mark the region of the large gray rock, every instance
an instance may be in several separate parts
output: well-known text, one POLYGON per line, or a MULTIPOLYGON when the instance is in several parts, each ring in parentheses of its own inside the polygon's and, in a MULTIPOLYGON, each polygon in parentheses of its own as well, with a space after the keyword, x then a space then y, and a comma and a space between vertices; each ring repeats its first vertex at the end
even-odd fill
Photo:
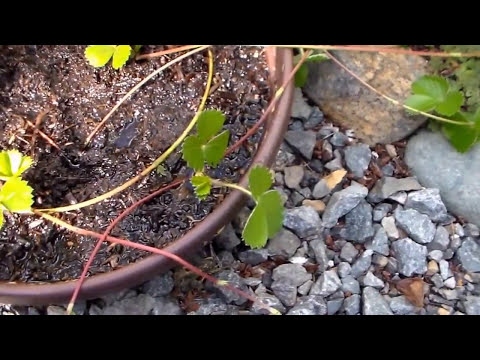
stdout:
POLYGON ((371 250, 365 250, 362 254, 355 262, 352 267, 351 271, 351 275, 355 278, 357 278, 366 273, 371 265, 373 251, 371 250))
POLYGON ((313 151, 316 141, 316 134, 312 131, 295 130, 291 130, 286 132, 285 138, 286 142, 293 148, 295 149, 308 160, 312 160, 313 151))
POLYGON ((299 299, 295 305, 287 314, 288 315, 327 315, 327 306, 324 300, 321 296, 315 295, 308 295, 310 296, 305 296, 299 299))
POLYGON ((345 226, 343 230, 341 235, 346 239, 354 241, 359 243, 363 243, 368 240, 372 238, 374 234, 373 222, 372 217, 372 207, 369 203, 362 199, 358 205, 346 215, 345 220, 345 226))
POLYGON ((476 145, 469 152, 462 154, 456 151, 442 134, 423 131, 411 138, 407 146, 405 158, 407 163, 422 185, 431 188, 438 188, 441 196, 449 211, 464 218, 480 227, 480 146, 476 145))
POLYGON ((268 251, 271 256, 282 256, 288 258, 294 255, 297 249, 301 246, 301 242, 299 238, 294 234, 288 230, 282 228, 275 236, 275 237, 269 240, 267 247, 268 251))
POLYGON ((408 196, 405 206, 406 209, 410 208, 414 209, 423 214, 428 215, 431 220, 437 222, 444 221, 447 217, 447 210, 441 198, 440 193, 438 189, 425 189, 419 191, 411 192, 408 196))
POLYGON ((361 299, 360 295, 356 294, 354 294, 344 300, 343 305, 342 307, 346 314, 349 315, 357 315, 360 311, 361 303, 361 299))
MULTIPOLYGON (((373 146, 377 143, 390 143, 405 138, 425 122, 426 118, 408 115, 402 108, 383 99, 363 85, 332 61, 308 64, 310 71, 308 80, 304 88, 306 93, 323 111, 328 116, 344 126, 355 130, 356 136, 368 144, 373 146)), ((340 51, 333 53, 341 62, 371 85, 385 94, 401 101, 405 100, 411 93, 411 83, 421 76, 426 72, 426 62, 422 57, 399 54, 395 54, 340 51)))
POLYGON ((308 206, 303 206, 292 209, 285 210, 285 213, 283 225, 287 228, 291 230, 298 236, 301 238, 306 238, 306 237, 318 234, 322 228, 322 222, 319 215, 316 210, 312 207, 308 206))
POLYGON ((413 274, 417 274, 421 275, 427 272, 427 248, 419 244, 408 238, 406 238, 393 242, 392 247, 398 262, 398 271, 402 274, 408 277, 412 276, 413 274))
POLYGON ((336 225, 339 218, 345 215, 357 206, 363 198, 367 197, 368 191, 366 187, 356 183, 353 183, 353 185, 335 193, 331 197, 325 210, 322 218, 325 227, 330 228, 336 225))
POLYGON ((436 232, 436 228, 427 215, 422 214, 417 211, 413 209, 402 210, 398 209, 395 212, 395 219, 398 225, 398 227, 405 231, 411 238, 421 244, 426 244, 431 242, 434 238, 436 232))
POLYGON ((392 311, 397 315, 409 315, 414 314, 418 312, 418 308, 414 305, 404 296, 399 296, 392 299, 389 304, 392 311))
POLYGON ((144 284, 142 288, 142 291, 149 295, 153 297, 158 297, 162 296, 167 295, 173 290, 174 286, 174 280, 170 271, 166 273, 158 276, 144 284))
POLYGON ((297 287, 301 285, 307 281, 311 279, 312 275, 307 272, 305 268, 298 264, 283 264, 274 269, 272 276, 273 280, 276 281, 287 282, 297 287))
POLYGON ((319 295, 323 297, 329 296, 337 291, 342 285, 342 283, 337 274, 336 270, 331 270, 323 273, 317 281, 312 287, 310 291, 310 295, 319 295))
POLYGON ((393 315, 393 314, 388 304, 379 291, 371 287, 364 288, 362 297, 363 301, 363 315, 393 315))
POLYGON ((297 299, 297 286, 293 285, 287 280, 281 280, 279 281, 274 281, 271 286, 271 288, 276 297, 281 300, 284 305, 288 307, 294 306, 297 299))
POLYGON ((368 195, 368 200, 374 203, 380 202, 388 198, 394 194, 401 191, 419 190, 423 188, 421 186, 416 179, 412 177, 399 179, 392 177, 384 177, 378 180, 368 195))
POLYGON ((472 238, 466 238, 461 246, 457 252, 457 256, 462 265, 464 269, 470 272, 480 272, 480 245, 472 238))
POLYGON ((345 160, 347 169, 351 171, 355 178, 359 179, 363 177, 365 172, 368 168, 371 158, 371 151, 368 145, 364 144, 355 145, 349 146, 345 149, 345 160))

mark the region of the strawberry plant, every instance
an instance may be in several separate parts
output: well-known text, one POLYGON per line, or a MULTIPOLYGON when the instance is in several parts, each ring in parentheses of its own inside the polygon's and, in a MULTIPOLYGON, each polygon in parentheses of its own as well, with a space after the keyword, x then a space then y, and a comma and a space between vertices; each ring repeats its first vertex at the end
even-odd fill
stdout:
POLYGON ((0 229, 3 225, 3 212, 6 211, 18 213, 26 213, 31 211, 31 207, 33 203, 33 190, 26 181, 21 179, 20 175, 32 165, 33 161, 30 157, 24 156, 16 150, 9 151, 4 151, 0 153, 0 180, 4 181, 0 189, 0 229))
POLYGON ((132 54, 138 52, 141 46, 142 45, 135 45, 132 50, 131 45, 89 45, 85 51, 85 56, 89 62, 93 67, 104 67, 112 58, 112 67, 117 70, 124 66, 132 54))

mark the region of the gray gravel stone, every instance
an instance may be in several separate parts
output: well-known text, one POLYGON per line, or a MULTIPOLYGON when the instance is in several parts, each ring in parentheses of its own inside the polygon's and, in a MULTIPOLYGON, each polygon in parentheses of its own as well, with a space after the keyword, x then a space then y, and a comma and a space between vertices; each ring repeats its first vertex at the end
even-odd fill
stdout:
POLYGON ((277 267, 273 270, 272 277, 274 281, 278 281, 287 282, 297 287, 305 283, 306 281, 311 280, 311 274, 307 273, 306 269, 302 266, 297 264, 284 264, 277 267))
POLYGON ((446 260, 440 260, 439 263, 440 274, 443 280, 445 280, 452 276, 453 275, 450 269, 449 264, 446 260))
POLYGON ((471 238, 467 238, 460 247, 457 252, 457 256, 464 269, 469 272, 480 272, 480 246, 475 240, 471 238))
POLYGON ((218 252, 217 257, 221 265, 222 266, 226 267, 234 265, 235 259, 230 251, 223 250, 225 251, 218 252))
POLYGON ((314 128, 320 124, 324 119, 324 115, 322 111, 316 106, 314 106, 310 115, 307 121, 304 122, 304 127, 306 130, 310 130, 314 128))
POLYGON ((316 261, 319 266, 318 270, 322 272, 324 271, 328 268, 328 264, 329 260, 327 254, 327 249, 325 244, 323 240, 317 239, 309 242, 310 247, 312 250, 314 254, 316 261))
POLYGON ((323 218, 324 226, 328 228, 335 226, 339 218, 345 215, 358 205, 362 199, 364 199, 368 192, 367 188, 361 185, 356 183, 352 183, 350 187, 337 192, 332 195, 323 214, 323 218))
POLYGON ((393 200, 402 205, 403 205, 406 203, 408 196, 406 192, 402 191, 400 191, 388 197, 388 199, 393 200))
POLYGON ((346 242, 341 251, 340 256, 341 259, 348 262, 348 263, 352 263, 352 262, 358 254, 359 252, 352 243, 348 242, 346 242))
POLYGON ((360 243, 364 243, 373 237, 374 233, 373 223, 372 218, 372 206, 362 199, 359 204, 346 215, 345 220, 345 226, 343 230, 344 238, 360 243))
POLYGON ((341 279, 342 283, 341 290, 346 293, 349 292, 353 294, 360 294, 360 285, 358 281, 352 276, 348 275, 341 279))
POLYGON ((298 294, 302 295, 303 296, 307 295, 309 292, 314 283, 312 280, 308 280, 308 281, 304 283, 304 284, 299 287, 298 288, 298 294))
POLYGON ((310 295, 319 295, 325 297, 330 295, 336 292, 342 285, 342 283, 337 274, 336 270, 332 270, 328 271, 325 271, 315 283, 312 287, 310 291, 310 295))
POLYGON ((313 151, 316 141, 316 134, 312 131, 291 130, 286 132, 285 138, 286 142, 293 148, 300 152, 300 154, 308 160, 312 160, 313 151))
POLYGON ((405 191, 418 190, 423 189, 416 179, 412 177, 400 179, 395 178, 386 176, 377 181, 377 182, 368 195, 367 199, 374 203, 382 202, 381 201, 386 199, 392 195, 400 191, 405 191))
POLYGON ((226 225, 222 232, 216 237, 214 241, 215 243, 219 248, 227 250, 231 250, 241 243, 241 241, 237 235, 236 234, 231 223, 227 224, 229 225, 226 225))
POLYGON ((312 109, 306 102, 301 89, 297 88, 294 91, 294 95, 293 100, 291 117, 294 118, 305 119, 305 120, 309 118, 312 111, 312 109))
MULTIPOLYGON (((343 169, 342 159, 341 156, 336 156, 334 159, 325 164, 325 168, 331 171, 331 172, 343 169)), ((337 151, 336 149, 334 153, 338 152, 337 151)))
POLYGON ((156 303, 156 299, 148 295, 144 294, 140 294, 137 296, 132 298, 128 298, 115 302, 111 305, 105 307, 102 311, 102 315, 146 315, 150 314, 155 307, 156 303))
POLYGON ((398 262, 398 271, 402 274, 408 277, 412 276, 413 274, 417 274, 421 275, 427 272, 427 263, 426 259, 427 255, 427 248, 424 246, 418 244, 409 238, 406 238, 393 242, 392 247, 396 258, 398 262))
POLYGON ((395 222, 395 218, 393 216, 389 216, 382 219, 381 223, 389 239, 398 239, 400 236, 398 229, 396 226, 395 222))
POLYGON ((289 315, 327 315, 327 305, 324 299, 320 296, 312 295, 302 297, 298 300, 296 305, 286 314, 289 315))
POLYGON ((370 271, 367 273, 363 279, 363 286, 366 287, 371 287, 379 289, 382 289, 385 285, 383 281, 377 277, 370 271))
POLYGON ((409 235, 412 239, 421 244, 427 244, 433 240, 436 232, 436 228, 427 215, 424 215, 413 209, 402 210, 398 209, 395 212, 395 218, 397 225, 409 235))
POLYGON ((302 181, 304 174, 304 168, 301 166, 292 166, 290 167, 286 167, 284 170, 284 179, 286 186, 292 189, 298 189, 300 186, 300 182, 302 181))
POLYGON ((465 236, 474 237, 480 237, 480 231, 479 227, 474 224, 468 223, 464 225, 464 230, 465 236))
POLYGON ((384 228, 380 227, 376 232, 374 237, 371 243, 370 247, 367 247, 376 253, 381 255, 388 256, 390 251, 389 248, 389 243, 387 234, 384 228))
POLYGON ((391 177, 394 175, 395 167, 390 163, 387 164, 381 168, 381 170, 384 176, 391 177))
POLYGON ((393 315, 392 311, 386 301, 380 293, 375 289, 371 287, 364 288, 362 297, 363 303, 363 315, 393 315))
POLYGON ((443 252, 439 250, 434 250, 428 253, 428 258, 434 260, 438 262, 443 259, 443 252))
POLYGON ((322 161, 318 159, 313 159, 313 160, 309 162, 309 167, 314 171, 318 173, 323 173, 324 167, 322 161))
POLYGON ((65 315, 66 313, 66 309, 62 307, 58 306, 48 306, 47 309, 47 315, 52 315, 56 316, 61 315, 65 315))
POLYGON ((429 251, 437 250, 444 251, 448 248, 450 241, 450 239, 448 231, 442 226, 438 226, 435 233, 434 239, 427 246, 427 247, 429 251))
POLYGON ((312 196, 316 199, 321 199, 330 194, 331 190, 327 185, 327 183, 325 179, 322 179, 316 184, 312 193, 312 196))
POLYGON ((405 209, 411 208, 419 212, 428 216, 432 221, 436 222, 440 222, 446 219, 447 214, 447 210, 441 198, 439 189, 424 189, 419 191, 411 192, 408 196, 408 198, 405 204, 405 209))
POLYGON ((339 311, 343 304, 344 299, 333 299, 335 300, 331 300, 327 301, 327 314, 330 315, 334 315, 339 311))
POLYGON ((172 299, 161 297, 163 298, 158 298, 154 299, 156 300, 153 308, 151 314, 154 315, 182 315, 183 313, 182 309, 179 306, 177 302, 172 299))
POLYGON ((329 140, 331 144, 337 147, 342 147, 346 146, 349 142, 349 140, 348 136, 347 136, 341 132, 337 132, 333 134, 333 135, 329 140))
MULTIPOLYGON (((257 295, 257 300, 261 303, 277 310, 281 313, 283 314, 287 311, 285 307, 282 303, 276 296, 265 293, 260 293, 262 294, 257 295)), ((256 302, 252 305, 251 311, 256 314, 267 315, 271 314, 270 313, 269 311, 262 307, 256 302)))
POLYGON ((360 144, 356 145, 345 147, 345 160, 348 171, 349 170, 353 173, 354 177, 358 179, 363 177, 365 172, 368 168, 371 158, 371 151, 368 145, 364 144, 360 144))
POLYGON ((460 216, 470 222, 480 226, 480 185, 479 179, 480 175, 480 146, 475 146, 469 151, 463 154, 456 151, 441 133, 422 131, 417 135, 411 138, 407 146, 405 157, 407 163, 422 184, 428 188, 439 188, 442 199, 450 212, 460 216))
POLYGON ((354 294, 344 300, 342 308, 344 312, 348 315, 356 315, 360 313, 361 302, 361 298, 359 294, 354 294))
POLYGON ((309 206, 302 206, 293 209, 289 209, 285 211, 285 213, 283 225, 287 228, 291 230, 298 236, 301 238, 305 238, 309 236, 315 235, 321 231, 322 227, 322 222, 319 215, 315 210, 315 209, 309 206))
POLYGON ((285 306, 290 307, 294 306, 296 302, 297 298, 297 287, 293 285, 287 280, 281 280, 279 281, 274 281, 271 286, 271 288, 275 295, 285 306))
POLYGON ((271 256, 280 256, 284 257, 289 258, 294 255, 297 249, 301 246, 301 242, 299 238, 295 234, 290 231, 286 229, 281 229, 275 236, 275 237, 269 240, 267 247, 268 251, 271 256))
POLYGON ((389 305, 391 309, 395 315, 412 315, 418 312, 418 308, 413 305, 413 304, 409 302, 405 296, 399 296, 394 298, 390 301, 389 305))
POLYGON ((365 250, 362 254, 356 261, 353 265, 351 271, 351 275, 355 278, 357 278, 365 274, 368 270, 371 265, 371 261, 373 252, 372 250, 365 250))
MULTIPOLYGON (((243 291, 247 291, 247 285, 243 282, 243 278, 241 277, 231 269, 223 270, 216 274, 217 279, 226 281, 232 286, 243 291)), ((223 286, 214 286, 215 291, 228 303, 232 303, 236 305, 241 305, 247 302, 245 298, 236 293, 234 293, 225 287, 223 286)))
POLYGON ((342 262, 338 265, 337 270, 337 272, 340 277, 343 278, 350 274, 351 272, 351 265, 347 262, 342 262))
POLYGON ((376 205, 373 210, 373 220, 377 222, 379 222, 391 211, 393 207, 391 204, 387 203, 381 203, 377 205, 376 205))
POLYGON ((480 315, 480 297, 478 296, 467 296, 466 300, 464 303, 465 310, 468 315, 480 315))
POLYGON ((145 283, 142 287, 142 291, 147 294, 153 297, 158 297, 167 295, 173 290, 174 286, 174 280, 172 276, 172 272, 167 272, 167 273, 160 275, 149 281, 145 283))
POLYGON ((431 280, 435 286, 435 287, 440 288, 443 286, 443 280, 440 274, 436 273, 438 274, 434 274, 431 278, 431 280))
POLYGON ((448 288, 450 289, 454 289, 456 286, 456 282, 454 277, 451 277, 444 281, 443 285, 448 288))
POLYGON ((268 250, 266 249, 251 249, 239 253, 238 256, 239 260, 246 264, 252 265, 254 266, 264 262, 268 260, 268 250))

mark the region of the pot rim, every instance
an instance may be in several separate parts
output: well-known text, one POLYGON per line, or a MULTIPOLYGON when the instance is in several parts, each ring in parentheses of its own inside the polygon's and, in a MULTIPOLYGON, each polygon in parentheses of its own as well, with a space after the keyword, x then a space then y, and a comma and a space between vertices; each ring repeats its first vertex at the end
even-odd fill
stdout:
MULTIPOLYGON (((176 263, 162 255, 150 255, 143 259, 119 269, 86 278, 79 295, 78 299, 88 299, 97 298, 116 291, 136 286, 173 267, 176 263)), ((164 248, 172 253, 182 257, 190 255, 197 250, 206 242, 210 241, 220 229, 231 221, 245 203, 246 199, 245 195, 237 190, 233 190, 207 217, 176 241, 164 248)), ((50 283, 28 283, 0 282, 0 303, 19 305, 36 305, 67 304, 74 290, 77 280, 69 280, 50 283)), ((270 166, 274 162, 290 120, 291 108, 294 87, 291 81, 274 110, 268 118, 261 143, 253 159, 251 167, 256 164, 270 166)), ((271 84, 276 88, 280 87, 286 80, 289 74, 293 69, 293 57, 291 49, 281 48, 268 48, 267 57, 271 84)), ((244 186, 248 183, 246 171, 240 182, 244 186)))

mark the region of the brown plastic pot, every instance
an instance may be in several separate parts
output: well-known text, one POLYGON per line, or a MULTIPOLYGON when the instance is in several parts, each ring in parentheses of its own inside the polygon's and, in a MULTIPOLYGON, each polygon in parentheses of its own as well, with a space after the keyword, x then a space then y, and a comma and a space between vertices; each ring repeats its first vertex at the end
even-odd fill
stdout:
MULTIPOLYGON (((79 297, 83 299, 92 299, 113 292, 138 285, 167 270, 174 266, 174 262, 160 255, 151 255, 144 259, 117 270, 87 278, 83 285, 79 297)), ((182 257, 187 257, 196 251, 206 242, 211 240, 220 229, 231 221, 234 216, 244 204, 246 199, 244 194, 238 191, 232 191, 218 207, 200 223, 182 237, 164 249, 182 257)), ((33 305, 64 304, 68 302, 74 289, 76 280, 52 283, 0 283, 0 303, 20 305, 33 305)), ((294 86, 290 84, 267 121, 266 127, 259 147, 252 163, 270 166, 274 161, 289 123, 294 86)), ((271 86, 275 89, 279 88, 293 69, 293 57, 290 49, 268 48, 267 55, 271 86)), ((244 176, 241 181, 242 186, 247 184, 247 180, 244 176)))

